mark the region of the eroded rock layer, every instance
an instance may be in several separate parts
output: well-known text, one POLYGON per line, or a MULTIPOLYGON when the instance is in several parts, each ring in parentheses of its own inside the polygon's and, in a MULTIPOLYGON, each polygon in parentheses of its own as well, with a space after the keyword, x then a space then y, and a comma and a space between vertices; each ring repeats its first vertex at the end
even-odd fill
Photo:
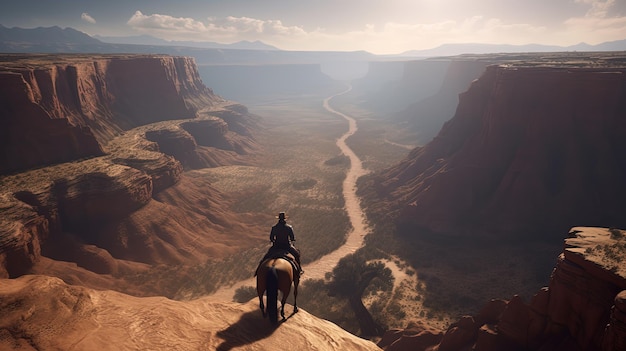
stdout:
POLYGON ((123 131, 142 125, 164 120, 194 118, 199 110, 223 101, 201 82, 193 58, 160 56, 99 56, 95 57, 71 55, 55 56, 33 55, 22 56, 9 55, 4 57, 0 71, 0 114, 3 126, 0 133, 0 173, 13 172, 43 165, 69 161, 85 157, 102 155, 106 143, 123 131))
POLYGON ((237 249, 228 232, 239 229, 241 240, 255 231, 217 217, 216 213, 224 214, 230 200, 216 190, 203 178, 185 179, 183 171, 245 162, 244 158, 256 147, 251 131, 258 123, 244 106, 222 100, 200 81, 193 59, 181 57, 116 55, 106 56, 75 56, 12 55, 0 64, 0 115, 3 125, 0 132, 0 198, 0 277, 16 277, 32 271, 61 277, 68 281, 112 289, 87 272, 116 275, 141 271, 151 264, 196 264, 227 255, 237 249), (48 259, 76 264, 79 269, 51 263, 48 259))
POLYGON ((374 213, 396 216, 404 232, 427 231, 440 235, 508 239, 555 236, 574 225, 601 225, 605 223, 625 227, 626 193, 626 144, 622 141, 626 132, 626 69, 621 65, 597 68, 592 65, 553 65, 544 63, 534 64, 494 64, 461 95, 455 115, 428 145, 414 150, 402 163, 373 176, 361 188, 374 213))

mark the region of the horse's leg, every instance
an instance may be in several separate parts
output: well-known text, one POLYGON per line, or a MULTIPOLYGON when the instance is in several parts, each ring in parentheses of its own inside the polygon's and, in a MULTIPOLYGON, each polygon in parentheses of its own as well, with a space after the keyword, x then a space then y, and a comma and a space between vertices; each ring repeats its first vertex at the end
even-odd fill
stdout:
POLYGON ((285 316, 284 309, 289 295, 291 291, 292 277, 291 272, 285 272, 283 271, 281 275, 281 279, 280 288, 282 294, 281 299, 281 315, 284 321, 286 319, 285 316))
POLYGON ((265 305, 264 304, 263 297, 265 290, 264 280, 259 278, 259 276, 257 276, 257 294, 259 299, 259 303, 260 309, 264 318, 266 317, 265 305))
POLYGON ((298 312, 297 301, 298 289, 299 281, 299 277, 296 277, 294 281, 294 313, 296 313, 298 312))
POLYGON ((282 291, 281 308, 281 316, 283 319, 283 320, 287 319, 285 317, 284 309, 290 290, 291 289, 287 289, 282 291))
POLYGON ((259 303, 260 309, 262 313, 262 315, 265 319, 266 315, 265 308, 263 298, 263 293, 259 294, 259 303))

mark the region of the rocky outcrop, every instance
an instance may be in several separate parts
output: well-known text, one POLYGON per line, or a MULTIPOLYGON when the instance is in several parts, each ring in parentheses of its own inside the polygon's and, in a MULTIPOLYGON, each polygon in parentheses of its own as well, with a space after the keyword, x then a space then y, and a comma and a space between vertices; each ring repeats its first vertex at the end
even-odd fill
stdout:
POLYGON ((573 225, 589 225, 607 223, 617 226, 626 226, 624 219, 626 188, 622 179, 626 178, 626 143, 621 139, 626 133, 626 69, 619 67, 592 68, 573 65, 526 64, 493 65, 462 94, 455 115, 428 145, 414 150, 398 165, 374 175, 360 187, 373 213, 396 216, 404 232, 430 232, 438 235, 508 239, 558 236, 573 225))
MULTIPOLYGON (((67 284, 57 278, 31 275, 3 281, 0 290, 0 350, 156 350, 252 350, 293 349, 327 351, 341 350, 352 351, 381 350, 372 342, 352 335, 334 324, 316 317, 301 309, 278 327, 272 325, 267 319, 262 317, 256 300, 245 304, 216 302, 209 297, 188 301, 175 301, 160 297, 139 298, 111 291, 100 291, 67 284)), ((292 307, 287 305, 286 312, 290 314, 292 307)))
POLYGON ((13 196, 6 194, 0 194, 2 219, 0 221, 0 278, 4 278, 15 277, 26 273, 40 257, 41 253, 41 242, 47 238, 49 231, 49 221, 47 217, 37 212, 35 208, 27 203, 33 198, 32 194, 22 193, 18 193, 13 196))
POLYGON ((624 350, 626 337, 624 299, 626 295, 626 266, 623 262, 626 239, 625 232, 618 229, 575 227, 570 233, 570 237, 566 239, 563 252, 559 257, 548 286, 537 292, 528 304, 517 295, 509 300, 491 300, 476 316, 465 316, 448 328, 440 338, 436 338, 436 333, 419 330, 420 338, 409 332, 414 326, 404 331, 397 330, 388 332, 379 345, 388 350, 539 350, 572 351, 581 350, 624 350))
POLYGON ((79 56, 9 55, 4 57, 3 67, 0 71, 0 113, 3 127, 0 133, 0 174, 88 157, 102 155, 107 143, 122 132, 141 125, 166 120, 194 118, 199 110, 224 102, 202 83, 193 59, 185 57, 151 56, 79 56))

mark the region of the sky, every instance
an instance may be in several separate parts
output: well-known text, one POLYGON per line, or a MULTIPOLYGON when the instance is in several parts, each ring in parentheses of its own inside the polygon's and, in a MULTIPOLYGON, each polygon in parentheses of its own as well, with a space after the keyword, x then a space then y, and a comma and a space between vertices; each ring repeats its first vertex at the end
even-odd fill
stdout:
POLYGON ((231 43, 243 40, 253 41, 258 40, 285 50, 366 51, 377 54, 395 54, 413 50, 430 49, 446 43, 537 44, 567 46, 583 42, 594 45, 602 42, 626 39, 626 0, 184 0, 0 0, 0 24, 6 27, 30 28, 55 26, 73 28, 94 36, 125 36, 148 35, 167 40, 204 41, 231 43))

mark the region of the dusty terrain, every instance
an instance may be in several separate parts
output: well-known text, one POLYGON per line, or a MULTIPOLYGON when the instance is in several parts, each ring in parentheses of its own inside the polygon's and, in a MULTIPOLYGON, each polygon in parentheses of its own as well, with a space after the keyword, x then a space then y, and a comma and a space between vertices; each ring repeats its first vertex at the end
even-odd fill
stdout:
POLYGON ((260 315, 256 301, 245 304, 216 302, 209 297, 192 301, 180 302, 161 297, 137 298, 111 291, 98 291, 78 286, 69 286, 56 278, 41 276, 25 276, 17 279, 5 280, 0 286, 0 310, 2 314, 0 321, 0 350, 242 350, 257 350, 274 349, 279 344, 282 348, 316 350, 380 350, 375 344, 352 335, 333 324, 319 319, 302 310, 291 316, 291 305, 286 308, 288 321, 276 328, 260 315))
MULTIPOLYGON (((342 186, 343 196, 345 200, 345 211, 347 212, 352 228, 346 235, 346 241, 342 246, 318 259, 310 263, 303 266, 306 273, 302 278, 303 282, 309 279, 325 279, 327 274, 334 268, 339 260, 343 257, 354 252, 362 247, 364 238, 369 232, 364 213, 361 208, 360 201, 356 194, 356 182, 362 176, 369 172, 362 167, 362 163, 358 157, 346 143, 346 139, 357 132, 358 128, 356 120, 349 116, 334 109, 330 106, 330 102, 334 97, 342 95, 349 92, 350 88, 344 91, 324 99, 323 106, 327 111, 344 119, 348 122, 348 130, 338 139, 336 143, 342 154, 346 155, 350 160, 350 167, 344 180, 342 186)), ((232 285, 224 286, 211 296, 228 301, 232 299, 236 290, 244 286, 254 286, 254 277, 232 285)))

